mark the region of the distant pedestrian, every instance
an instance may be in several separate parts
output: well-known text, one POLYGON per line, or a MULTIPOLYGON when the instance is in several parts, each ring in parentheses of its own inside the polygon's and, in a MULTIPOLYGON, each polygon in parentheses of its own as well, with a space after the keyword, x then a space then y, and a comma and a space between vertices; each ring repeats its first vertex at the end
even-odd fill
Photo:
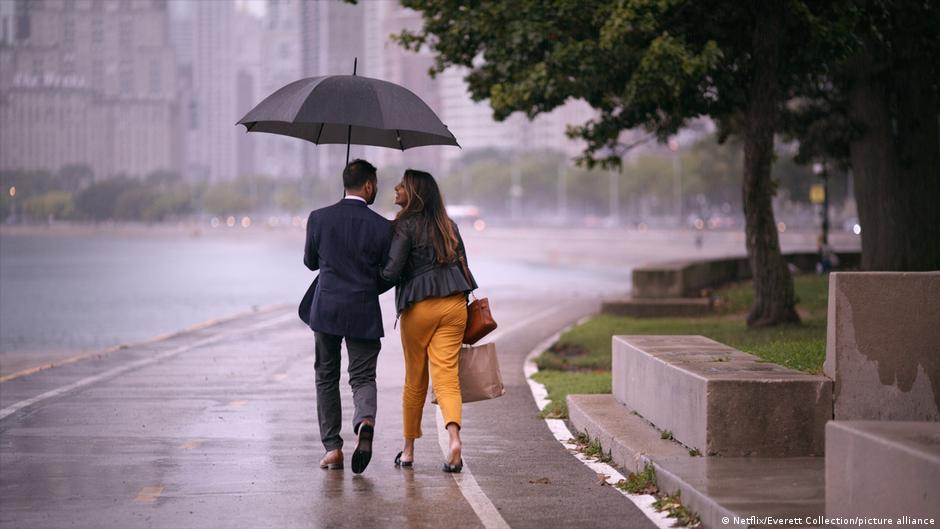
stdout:
POLYGON ((304 263, 311 270, 319 270, 319 274, 301 304, 300 314, 315 333, 315 364, 318 418, 321 440, 327 452, 320 462, 320 468, 343 469, 343 440, 341 436, 342 410, 339 387, 341 364, 341 342, 345 339, 348 355, 348 370, 355 408, 353 428, 359 439, 352 458, 352 472, 361 473, 371 460, 377 403, 376 386, 376 364, 384 332, 378 295, 391 287, 382 283, 379 272, 388 252, 391 239, 391 222, 367 207, 374 203, 377 190, 376 168, 364 160, 354 160, 342 171, 345 196, 339 203, 312 212, 308 218, 304 263))
POLYGON ((828 273, 835 268, 838 267, 839 261, 838 256, 832 247, 824 240, 822 236, 819 236, 817 243, 818 262, 817 263, 817 273, 822 274, 828 273))
POLYGON ((421 423, 430 377, 450 439, 448 456, 443 465, 443 472, 460 472, 463 466, 460 434, 462 401, 458 372, 459 357, 467 320, 467 295, 477 287, 471 275, 465 277, 466 253, 457 225, 447 215, 442 195, 434 178, 427 172, 408 169, 395 189, 395 203, 402 208, 393 223, 393 237, 388 261, 382 271, 383 280, 400 283, 396 289, 396 305, 401 321, 401 338, 404 352, 406 373, 403 391, 403 450, 394 458, 397 467, 412 467, 414 459, 414 441, 422 435, 421 423))

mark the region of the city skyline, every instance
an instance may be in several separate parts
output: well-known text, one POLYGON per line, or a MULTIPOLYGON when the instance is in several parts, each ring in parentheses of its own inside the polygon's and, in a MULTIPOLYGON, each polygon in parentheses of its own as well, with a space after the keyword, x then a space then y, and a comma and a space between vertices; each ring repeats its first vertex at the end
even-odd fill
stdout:
POLYGON ((22 0, 0 0, 3 45, 0 49, 0 111, 3 117, 0 145, 5 153, 0 169, 57 171, 68 165, 89 165, 97 179, 123 174, 140 178, 155 171, 178 172, 191 181, 226 181, 250 173, 282 178, 327 177, 340 171, 346 155, 343 146, 314 146, 300 140, 261 134, 249 135, 233 124, 252 107, 281 86, 302 77, 352 73, 353 60, 358 60, 358 74, 402 84, 423 98, 455 134, 464 149, 432 147, 405 151, 353 146, 351 155, 365 157, 383 166, 416 166, 443 172, 466 153, 481 149, 521 151, 554 150, 573 158, 583 146, 565 137, 565 124, 578 124, 592 117, 593 110, 583 102, 572 102, 531 122, 521 113, 496 123, 486 102, 471 101, 460 69, 451 69, 432 79, 427 72, 433 62, 429 53, 405 51, 388 36, 421 25, 420 15, 390 0, 352 4, 295 0, 243 0, 199 2, 188 0, 89 0, 33 2, 22 0))

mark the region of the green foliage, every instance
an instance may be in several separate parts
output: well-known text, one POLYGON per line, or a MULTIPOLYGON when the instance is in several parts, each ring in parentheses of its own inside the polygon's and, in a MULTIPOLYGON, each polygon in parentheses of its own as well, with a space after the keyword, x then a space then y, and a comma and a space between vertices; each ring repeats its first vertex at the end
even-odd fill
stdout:
POLYGON ((242 213, 250 211, 252 207, 252 200, 246 194, 241 193, 237 184, 233 182, 221 182, 210 185, 204 194, 202 204, 206 211, 215 215, 222 216, 242 213))
POLYGON ((702 524, 699 515, 687 509, 681 502, 681 492, 678 491, 671 495, 662 495, 653 503, 653 507, 658 511, 662 512, 665 511, 668 517, 676 519, 675 526, 682 527, 698 527, 702 524))
POLYGON ((668 431, 665 431, 661 432, 661 439, 666 440, 673 440, 673 436, 672 432, 667 430, 668 431))
POLYGON ((533 375, 534 380, 543 384, 548 388, 548 397, 551 402, 541 413, 544 418, 567 418, 568 414, 566 399, 568 394, 602 394, 611 392, 611 380, 609 372, 569 372, 551 371, 545 370, 533 375))
POLYGON ((738 316, 751 305, 753 292, 750 282, 741 283, 719 290, 717 294, 725 301, 718 315, 698 318, 656 318, 646 319, 601 315, 573 328, 561 336, 557 348, 568 350, 579 348, 585 350, 584 354, 571 358, 565 358, 552 350, 547 351, 537 359, 537 364, 547 369, 610 370, 611 336, 621 334, 703 335, 769 361, 795 369, 812 373, 820 373, 825 356, 826 314, 828 299, 828 276, 800 275, 795 278, 796 295, 804 312, 804 322, 801 326, 788 325, 772 328, 748 329, 738 316))
MULTIPOLYGON (((421 12, 424 24, 420 30, 406 30, 396 36, 399 43, 412 51, 428 46, 435 58, 432 74, 454 65, 468 68, 467 81, 473 99, 489 101, 498 120, 518 110, 532 116, 549 111, 573 97, 585 100, 600 112, 600 117, 569 131, 589 143, 582 159, 590 165, 599 159, 607 163, 618 164, 626 146, 619 143, 621 131, 641 127, 664 141, 693 117, 709 116, 729 126, 746 106, 755 63, 754 41, 755 17, 749 4, 725 0, 700 1, 598 0, 521 0, 517 2, 484 2, 470 7, 460 0, 402 0, 403 5, 421 12)), ((795 95, 832 63, 850 52, 855 42, 847 28, 855 22, 858 12, 849 1, 827 2, 796 1, 778 4, 783 53, 779 58, 781 92, 795 95)))
MULTIPOLYGON (((125 193, 133 193, 139 185, 137 181, 124 177, 118 177, 96 182, 77 194, 76 201, 76 206, 82 217, 91 220, 99 221, 118 218, 117 213, 117 205, 119 197, 125 193)), ((129 208, 130 200, 126 200, 125 208, 129 208)))
POLYGON ((611 463, 613 460, 610 451, 605 452, 598 438, 591 438, 587 433, 579 432, 575 438, 570 441, 576 445, 576 449, 582 453, 586 457, 592 458, 603 463, 611 463))
POLYGON ((30 198, 24 201, 25 214, 32 220, 44 222, 48 220, 63 220, 72 218, 75 214, 74 200, 72 194, 64 191, 51 191, 30 198))
POLYGON ((659 491, 656 481, 655 468, 648 462, 640 473, 632 472, 624 480, 620 480, 615 486, 620 489, 633 494, 647 494, 656 495, 659 491))
POLYGON ((94 180, 95 175, 92 169, 88 165, 82 164, 69 164, 62 167, 57 174, 57 187, 63 190, 71 192, 75 192, 84 188, 91 184, 94 180))
POLYGON ((179 173, 165 170, 154 171, 141 179, 122 175, 95 181, 91 169, 84 165, 66 165, 56 173, 45 171, 0 171, 0 220, 8 218, 15 203, 18 217, 33 221, 62 220, 127 221, 160 222, 205 211, 218 215, 243 214, 261 211, 276 210, 297 214, 309 208, 335 202, 341 194, 341 181, 334 179, 315 179, 277 180, 266 176, 246 175, 234 180, 200 185, 185 182, 179 173), (16 188, 15 198, 9 195, 10 186, 16 188))
POLYGON ((293 182, 282 187, 277 193, 277 204, 279 208, 292 214, 296 214, 302 211, 305 205, 300 190, 299 182, 293 182))

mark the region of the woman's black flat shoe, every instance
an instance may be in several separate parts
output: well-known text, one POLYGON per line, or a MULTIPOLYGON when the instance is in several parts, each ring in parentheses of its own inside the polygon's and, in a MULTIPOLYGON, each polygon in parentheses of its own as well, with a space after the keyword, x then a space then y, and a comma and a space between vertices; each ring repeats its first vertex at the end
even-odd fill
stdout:
POLYGON ((396 455, 394 463, 396 467, 406 468, 410 468, 413 466, 413 462, 409 461, 401 461, 401 457, 403 453, 401 451, 396 455))
POLYGON ((451 464, 448 462, 443 463, 442 471, 446 473, 461 473, 463 466, 462 457, 457 464, 451 464))

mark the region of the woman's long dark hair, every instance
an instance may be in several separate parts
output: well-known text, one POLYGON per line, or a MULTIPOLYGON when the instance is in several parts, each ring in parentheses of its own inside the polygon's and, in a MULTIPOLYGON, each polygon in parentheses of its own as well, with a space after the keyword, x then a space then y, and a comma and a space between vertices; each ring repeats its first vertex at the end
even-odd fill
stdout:
POLYGON ((415 217, 417 221, 419 236, 426 236, 432 243, 438 263, 452 263, 457 259, 458 239, 450 219, 447 215, 442 194, 433 176, 427 172, 411 169, 407 169, 404 174, 402 181, 407 201, 397 215, 394 223, 396 227, 404 219, 415 217))

